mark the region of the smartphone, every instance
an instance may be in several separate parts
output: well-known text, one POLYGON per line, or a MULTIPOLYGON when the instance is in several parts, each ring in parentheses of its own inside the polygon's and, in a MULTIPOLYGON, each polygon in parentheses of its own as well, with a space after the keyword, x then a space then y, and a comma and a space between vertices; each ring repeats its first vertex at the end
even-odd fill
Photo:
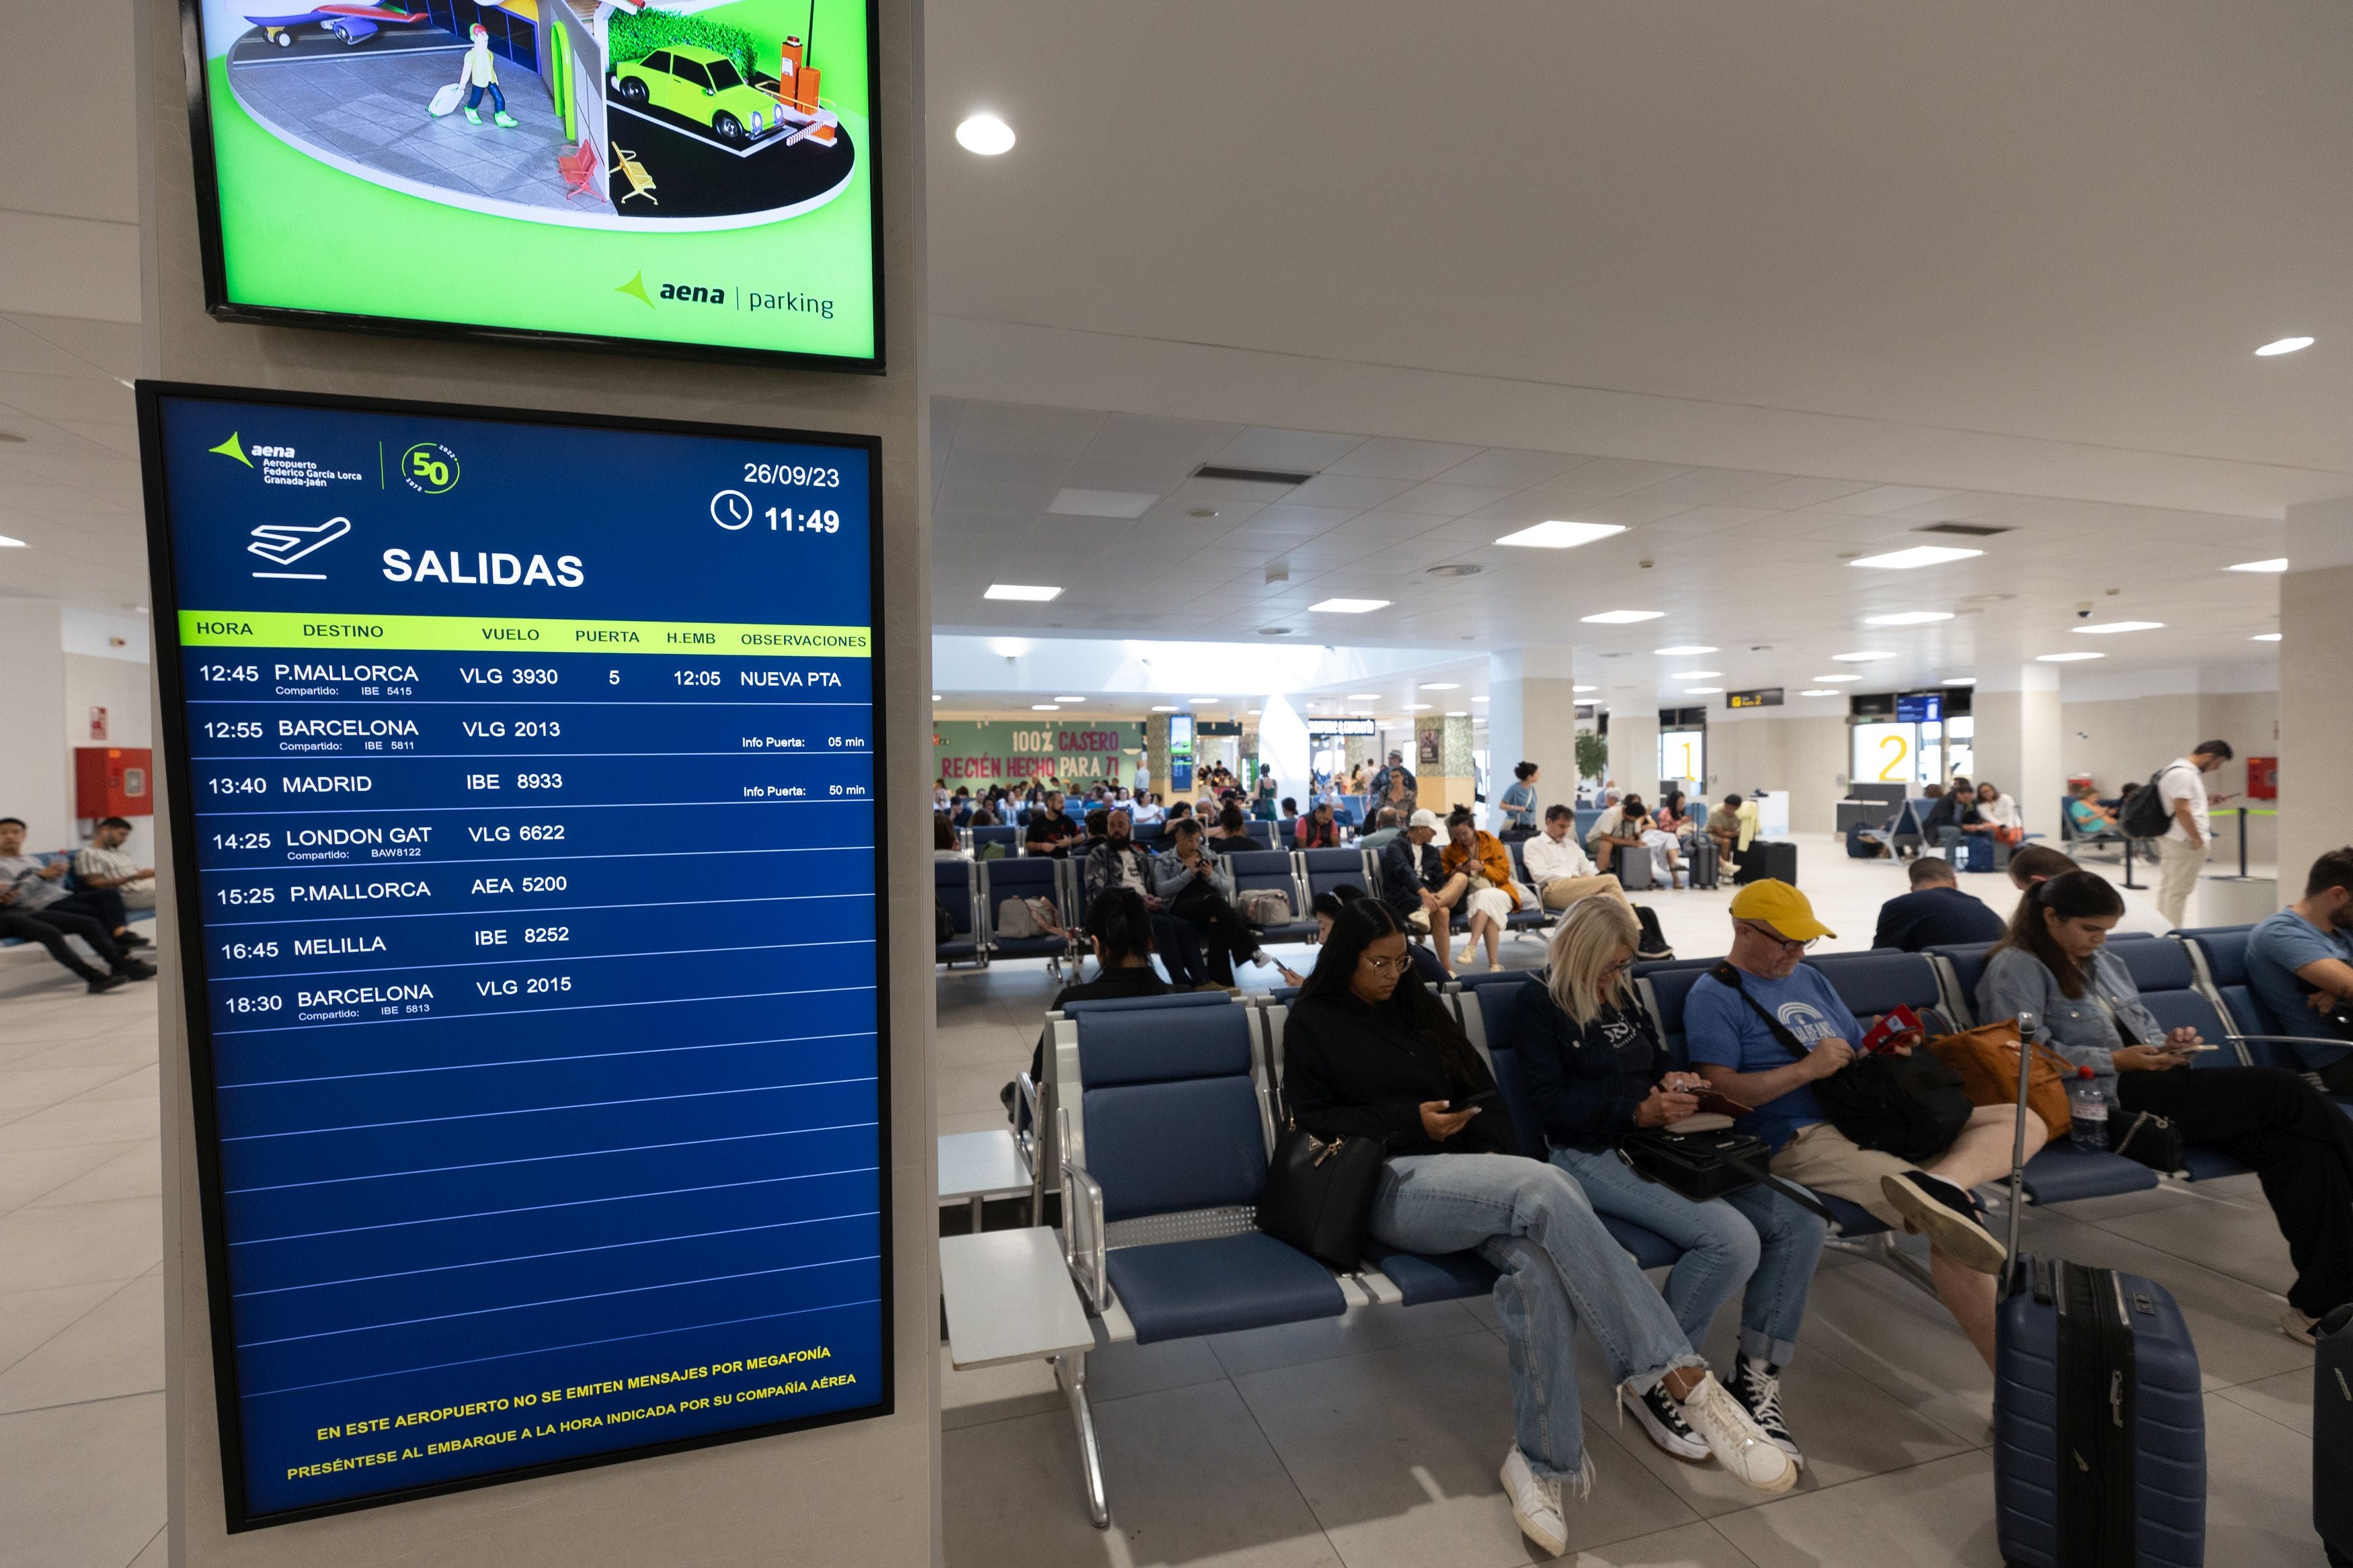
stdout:
POLYGON ((1482 1109, 1498 1100, 1500 1090, 1491 1089, 1467 1098, 1451 1100, 1448 1107, 1449 1112, 1458 1112, 1467 1109, 1482 1109))
POLYGON ((1859 1050, 1865 1054, 1876 1054, 1892 1050, 1894 1041, 1906 1035, 1922 1032, 1923 1026, 1917 1016, 1906 1005, 1900 1005, 1884 1016, 1865 1033, 1859 1044, 1859 1050))
POLYGON ((2202 1043, 2198 1045, 2183 1046, 2168 1045, 2162 1048, 2172 1054, 2194 1054, 2218 1050, 2221 1048, 2218 1044, 2202 1043))

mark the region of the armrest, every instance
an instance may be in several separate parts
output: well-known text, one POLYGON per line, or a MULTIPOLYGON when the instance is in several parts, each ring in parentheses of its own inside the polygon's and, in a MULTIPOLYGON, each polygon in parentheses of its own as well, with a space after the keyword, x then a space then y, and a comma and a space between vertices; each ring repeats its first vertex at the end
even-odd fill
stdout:
POLYGON ((1063 1249, 1065 1264, 1085 1295, 1090 1309, 1099 1316, 1110 1309, 1111 1300, 1107 1279, 1103 1191, 1099 1184, 1080 1166, 1066 1159, 1061 1167, 1063 1184, 1063 1249), (1085 1215, 1086 1240, 1079 1238, 1081 1214, 1085 1215))

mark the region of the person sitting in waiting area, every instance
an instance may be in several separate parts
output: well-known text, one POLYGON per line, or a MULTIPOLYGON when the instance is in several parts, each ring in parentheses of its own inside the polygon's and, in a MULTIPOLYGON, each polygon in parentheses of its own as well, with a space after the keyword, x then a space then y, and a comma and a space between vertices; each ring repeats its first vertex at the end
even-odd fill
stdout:
POLYGON ((2117 833, 2116 813, 2099 804, 2094 784, 2086 780, 2076 786, 2073 795, 2064 803, 2069 826, 2076 837, 2087 839, 2117 833))
POLYGON ((1537 831, 1536 786, 1540 780, 1540 769, 1535 763, 1524 761, 1514 767, 1514 782, 1504 789, 1498 802, 1499 837, 1506 841, 1531 838, 1537 831))
POLYGON ((1687 878, 1682 863, 1680 844, 1675 835, 1662 825, 1655 816, 1647 815, 1629 826, 1651 859, 1653 880, 1672 888, 1687 885, 1687 878))
POLYGON ((22 853, 26 828, 22 819, 0 817, 0 938, 17 938, 41 944, 57 962, 84 980, 91 994, 111 990, 124 980, 152 978, 154 967, 131 956, 102 918, 89 912, 89 904, 68 895, 58 884, 65 869, 61 862, 45 863, 22 853), (64 938, 79 937, 105 967, 103 972, 81 960, 64 938))
POLYGON ((112 816, 98 823, 91 843, 76 853, 71 864, 77 884, 85 889, 113 889, 128 910, 155 909, 154 869, 142 866, 121 847, 133 832, 131 822, 112 816))
POLYGON ((960 840, 945 812, 935 812, 934 816, 934 860, 968 860, 972 858, 970 853, 962 847, 960 840))
POLYGON ((1378 855, 1402 835, 1406 819, 1392 808, 1383 807, 1374 815, 1372 829, 1360 836, 1358 842, 1360 847, 1378 855))
POLYGON ((1622 901, 1626 898, 1616 876, 1599 874, 1573 836, 1575 813, 1567 805, 1556 804, 1545 811, 1542 832, 1524 843, 1522 856, 1526 873, 1545 909, 1564 910, 1598 892, 1611 895, 1622 901))
POLYGON ((146 938, 130 930, 121 895, 111 888, 79 889, 69 893, 62 884, 69 866, 63 858, 45 861, 23 853, 27 828, 22 819, 0 816, 0 908, 48 921, 89 940, 84 925, 92 923, 118 952, 150 945, 146 938))
POLYGON ((1155 825, 1164 821, 1167 814, 1161 795, 1156 793, 1138 796, 1132 808, 1132 821, 1134 826, 1155 825))
MULTIPOLYGON (((1345 882, 1314 896, 1310 911, 1317 928, 1315 946, 1319 949, 1330 940, 1333 927, 1345 905, 1368 897, 1363 889, 1345 882)), ((1414 972, 1428 986, 1441 987, 1450 977, 1429 948, 1419 944, 1409 944, 1408 949, 1414 972)), ((1278 961, 1277 965, 1286 985, 1298 986, 1304 984, 1303 973, 1278 961)))
MULTIPOLYGON (((1096 979, 1062 985, 1049 1004, 1048 1012, 1060 1011, 1068 1003, 1092 1000, 1113 1000, 1168 994, 1174 988, 1152 968, 1154 922, 1144 899, 1132 889, 1115 886, 1091 901, 1084 931, 1099 965, 1096 979)), ((1049 1033, 1042 1030, 1032 1057, 1031 1081, 1043 1081, 1043 1057, 1050 1042, 1049 1033)), ((1018 1122, 1018 1083, 1009 1081, 1000 1089, 1000 1101, 1018 1122)))
POLYGON ((1207 848, 1198 821, 1187 817, 1172 826, 1169 849, 1152 858, 1153 893, 1169 912, 1198 931, 1212 983, 1230 988, 1235 984, 1235 964, 1265 959, 1254 933, 1232 904, 1235 884, 1224 857, 1207 848))
POLYGON ((2082 868, 2070 857, 2047 846, 2031 844, 2021 847, 2011 856, 2005 870, 2013 886, 2022 891, 2037 883, 2082 868))
POLYGON ((2141 1002, 2129 970, 2105 944, 2126 909, 2120 894, 2096 873, 2077 870, 2037 885, 2021 900, 2002 945, 1992 954, 1977 988, 1980 1018, 2034 1015, 2036 1042, 2050 1046, 2074 1067, 2090 1068, 2102 1093, 2125 1117, 2147 1111, 2173 1120, 2184 1142, 2211 1146, 2255 1170, 2297 1271, 2280 1327, 2288 1336, 2309 1346, 2316 1321, 2353 1298, 2353 1124, 2300 1075, 2282 1068, 2242 1067, 2188 1068, 2203 1043, 2193 1026, 2167 1030, 2141 1002))
POLYGON ((1640 826, 1648 814, 1639 795, 1629 793, 1603 811, 1588 835, 1588 845, 1599 870, 1612 871, 1616 857, 1622 852, 1645 848, 1641 841, 1640 826))
POLYGON ((1490 972, 1500 967, 1499 944, 1510 914, 1518 907, 1519 892, 1514 882, 1510 855, 1498 838, 1476 827, 1471 811, 1460 808, 1451 815, 1446 825, 1448 842, 1440 856, 1440 864, 1450 881, 1459 875, 1469 884, 1459 903, 1465 915, 1469 941, 1454 961, 1459 965, 1468 965, 1483 941, 1490 972))
POLYGON ((1735 858, 1742 829, 1743 798, 1736 794, 1730 794, 1709 812, 1704 830, 1716 844, 1721 868, 1727 872, 1736 868, 1735 858))
MULTIPOLYGON (((1803 1459, 1779 1412, 1779 1373, 1793 1356, 1813 1274, 1827 1237, 1827 1222, 1792 1200, 1759 1184, 1713 1201, 1696 1202, 1638 1175, 1616 1155, 1617 1143, 1634 1130, 1666 1127, 1697 1112, 1704 1079, 1674 1068, 1627 979, 1640 939, 1638 923, 1624 904, 1600 898, 1582 903, 1564 918, 1550 941, 1548 979, 1520 987, 1504 1027, 1556 1165, 1576 1177, 1596 1211, 1645 1226, 1683 1250, 1664 1285, 1666 1301, 1691 1343, 1704 1342, 1718 1309, 1745 1285, 1738 1355, 1728 1389, 1771 1440, 1800 1466, 1803 1459)), ((1620 1396, 1655 1444, 1678 1459, 1700 1459, 1706 1450, 1659 1390, 1633 1399, 1621 1389, 1620 1396)))
POLYGON ((1341 828, 1329 801, 1318 799, 1307 815, 1298 818, 1294 827, 1295 847, 1301 849, 1341 847, 1341 828))
MULTIPOLYGON (((1813 942, 1834 934, 1817 919, 1804 892, 1768 878, 1741 888, 1729 907, 1735 931, 1725 965, 1732 984, 1712 973, 1694 984, 1683 1015, 1691 1058, 1711 1086, 1731 1100, 1757 1108, 1738 1123, 1774 1147, 1772 1171, 1788 1181, 1856 1204, 1887 1225, 1927 1235, 1936 1292, 1990 1368, 1995 1362, 1995 1280, 2008 1254, 1989 1227, 1970 1189, 2008 1174, 2021 1115, 2015 1107, 1979 1107, 1950 1147, 1920 1167, 1883 1152, 1861 1148, 1829 1121, 1810 1087, 1852 1063, 1862 1029, 1827 979, 1799 961, 1813 942)), ((2043 1121, 2031 1114, 2023 1118, 2025 1153, 2036 1152, 2047 1138, 2043 1121)), ((1897 1045, 1908 1051, 1917 1036, 1897 1045)))
POLYGON ((1470 878, 1460 871, 1450 876, 1444 868, 1443 854, 1435 842, 1444 828, 1436 812, 1417 810, 1402 834, 1381 851, 1378 883, 1381 899, 1407 930, 1427 930, 1442 967, 1452 973, 1451 930, 1454 911, 1471 889, 1470 878))
POLYGON ((1218 814, 1214 829, 1208 835, 1211 847, 1223 851, 1248 851, 1256 849, 1259 846, 1248 830, 1248 818, 1239 803, 1229 802, 1218 814))
POLYGON ((1910 892, 1887 900, 1881 910, 1872 946, 1917 952, 1933 946, 1992 942, 2000 940, 2005 928, 2003 920, 1979 900, 1959 889, 1952 863, 1937 858, 1923 857, 1909 864, 1910 892))
POLYGON ((1191 924, 1174 916, 1153 890, 1152 856, 1134 840, 1132 818, 1126 811, 1107 813, 1103 837, 1089 847, 1081 870, 1087 909, 1111 889, 1124 888, 1142 898, 1151 917, 1155 947, 1177 986, 1195 990, 1212 983, 1198 934, 1191 924))
POLYGON ((1925 842, 1949 856, 1957 851, 1965 832, 1983 829, 1986 826, 1976 808, 1974 792, 1966 779, 1957 777, 1949 789, 1939 790, 1929 785, 1929 793, 1935 802, 1921 825, 1925 842))
POLYGON ((1082 836, 1080 825, 1063 811, 1064 796, 1060 790, 1046 792, 1041 805, 1031 808, 1024 837, 1028 853, 1034 856, 1049 856, 1058 858, 1067 858, 1071 848, 1081 841, 1082 836))
POLYGON ((2309 870, 2303 898, 2255 925, 2249 937, 2245 958, 2249 985, 2266 1032, 2302 1038, 2279 1042, 2329 1093, 2353 1097, 2353 847, 2322 854, 2309 870))
POLYGON ((1390 907, 1365 899, 1345 909, 1285 1026, 1283 1093, 1299 1127, 1322 1139, 1366 1138, 1386 1148, 1369 1220, 1369 1234, 1388 1246, 1427 1255, 1475 1250, 1502 1274, 1493 1290, 1497 1319, 1507 1342, 1517 1437, 1503 1461, 1502 1479, 1521 1530, 1551 1556, 1568 1550, 1567 1494, 1588 1496, 1595 1479, 1578 1403, 1575 1326, 1580 1323, 1609 1365, 1611 1383, 1639 1403, 1662 1385, 1681 1420, 1744 1485, 1772 1493, 1794 1485, 1797 1467, 1707 1370, 1665 1302, 1600 1222, 1584 1191, 1564 1170, 1519 1154, 1491 1071, 1450 1013, 1412 972, 1406 931, 1390 907))
POLYGON ((1980 781, 1975 789, 1975 806, 1981 826, 1964 831, 1981 831, 1992 837, 1998 845, 2007 847, 2021 845, 2025 837, 2024 819, 2014 799, 2002 792, 1992 783, 1980 781))

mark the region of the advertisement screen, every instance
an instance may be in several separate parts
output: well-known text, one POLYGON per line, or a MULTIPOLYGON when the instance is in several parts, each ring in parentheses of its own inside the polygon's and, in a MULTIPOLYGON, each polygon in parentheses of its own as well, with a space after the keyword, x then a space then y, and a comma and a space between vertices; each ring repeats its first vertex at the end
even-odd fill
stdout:
POLYGON ((889 1409, 885 951, 879 940, 879 721, 871 443, 686 426, 639 426, 146 386, 141 393, 166 768, 230 1528, 889 1409))
POLYGON ((191 82, 210 307, 226 317, 444 332, 525 333, 743 357, 780 353, 870 370, 881 360, 872 100, 875 22, 868 0, 182 0, 195 28, 201 79, 191 82))

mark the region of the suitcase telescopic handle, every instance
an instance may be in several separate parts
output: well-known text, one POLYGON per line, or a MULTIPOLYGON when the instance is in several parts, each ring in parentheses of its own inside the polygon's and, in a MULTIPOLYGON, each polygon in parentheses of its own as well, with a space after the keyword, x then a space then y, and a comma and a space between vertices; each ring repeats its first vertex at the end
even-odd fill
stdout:
POLYGON ((2029 1105, 2036 1017, 2031 1012, 2021 1012, 2016 1020, 2020 1039, 2020 1062, 2013 1145, 2013 1162, 2010 1183, 2007 1247, 2009 1264, 2004 1271, 2005 1295, 2016 1289, 2019 1276, 2018 1250, 2023 1203, 2024 1130, 2029 1105))

